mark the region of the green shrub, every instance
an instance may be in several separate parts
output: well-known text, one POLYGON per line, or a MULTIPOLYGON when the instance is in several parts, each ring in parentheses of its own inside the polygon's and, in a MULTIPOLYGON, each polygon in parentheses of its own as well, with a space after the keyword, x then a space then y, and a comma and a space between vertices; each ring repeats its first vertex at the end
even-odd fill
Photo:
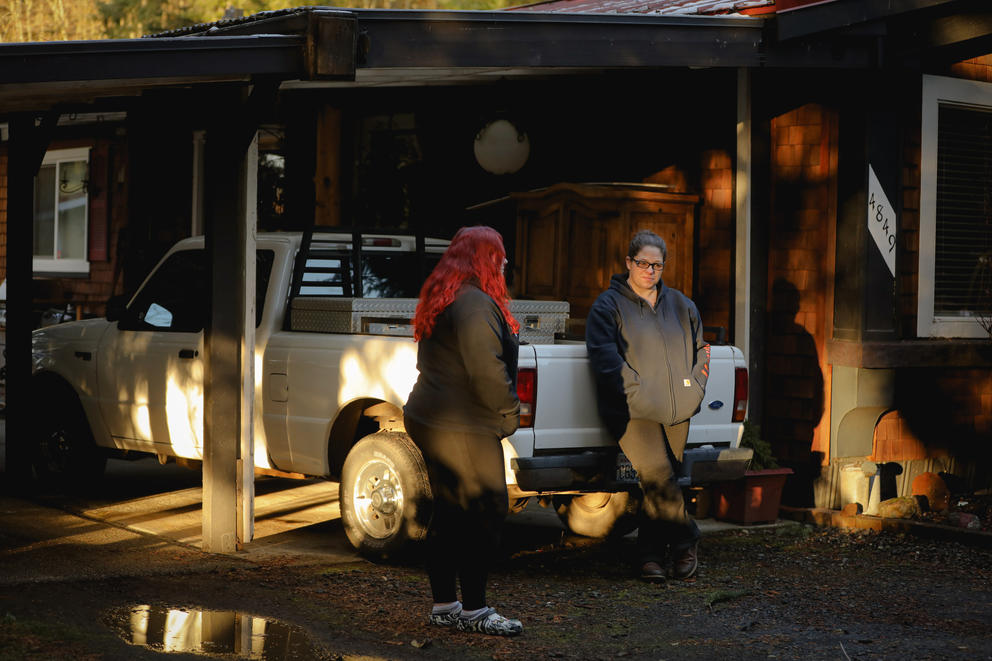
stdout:
POLYGON ((761 470, 771 468, 777 468, 778 464, 772 452, 770 444, 761 437, 760 426, 746 419, 743 424, 743 432, 740 446, 753 449, 753 457, 751 463, 751 470, 761 470))

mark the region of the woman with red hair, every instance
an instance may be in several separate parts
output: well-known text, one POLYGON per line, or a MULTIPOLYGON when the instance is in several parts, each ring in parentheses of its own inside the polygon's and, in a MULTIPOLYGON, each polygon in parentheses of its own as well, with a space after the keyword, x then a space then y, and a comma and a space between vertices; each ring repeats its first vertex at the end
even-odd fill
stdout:
POLYGON ((510 313, 504 275, 505 251, 500 234, 488 226, 462 227, 421 289, 414 321, 419 376, 404 409, 406 431, 424 455, 434 501, 433 515, 427 539, 427 567, 434 604, 429 620, 432 624, 494 635, 512 636, 522 632, 521 622, 500 615, 486 603, 486 582, 492 553, 497 547, 508 504, 501 439, 517 431, 520 405, 516 393, 519 325, 510 313), (456 598, 459 583, 463 602, 456 598))

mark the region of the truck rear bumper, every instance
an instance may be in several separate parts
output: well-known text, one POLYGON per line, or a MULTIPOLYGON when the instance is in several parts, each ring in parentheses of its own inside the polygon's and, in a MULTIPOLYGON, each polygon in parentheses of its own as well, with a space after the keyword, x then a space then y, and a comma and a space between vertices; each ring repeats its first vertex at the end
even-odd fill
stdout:
MULTIPOLYGON (((519 488, 523 491, 544 492, 577 491, 623 491, 638 487, 637 473, 621 452, 588 452, 579 454, 518 457, 511 460, 511 466, 516 476, 519 488)), ((753 451, 748 448, 717 448, 709 446, 686 449, 677 479, 679 486, 685 487, 741 478, 752 458, 753 451)))

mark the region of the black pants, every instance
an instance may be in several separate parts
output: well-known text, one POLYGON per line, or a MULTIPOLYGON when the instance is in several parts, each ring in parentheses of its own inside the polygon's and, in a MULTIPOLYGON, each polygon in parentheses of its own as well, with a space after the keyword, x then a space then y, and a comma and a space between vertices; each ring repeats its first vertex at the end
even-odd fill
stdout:
POLYGON ((662 562, 670 548, 673 554, 685 550, 698 540, 700 533, 694 521, 686 512, 682 491, 678 484, 673 467, 681 460, 688 435, 689 421, 669 426, 642 419, 634 419, 629 422, 625 433, 618 443, 637 472, 644 497, 640 515, 638 535, 638 551, 641 562, 662 562))
POLYGON ((413 441, 420 449, 427 465, 433 498, 433 513, 427 540, 427 569, 435 604, 457 601, 456 581, 460 584, 464 609, 471 610, 486 607, 486 584, 489 568, 499 544, 502 525, 508 510, 508 500, 501 443, 495 434, 488 435, 438 429, 407 420, 406 427, 413 441))

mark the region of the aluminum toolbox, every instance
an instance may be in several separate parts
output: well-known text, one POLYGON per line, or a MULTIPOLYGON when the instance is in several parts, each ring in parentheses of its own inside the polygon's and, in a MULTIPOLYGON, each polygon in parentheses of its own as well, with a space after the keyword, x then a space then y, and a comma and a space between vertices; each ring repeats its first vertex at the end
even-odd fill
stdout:
MULTIPOLYGON (((291 304, 291 329, 297 331, 335 333, 357 333, 406 336, 413 337, 412 323, 418 299, 402 298, 295 297, 291 304)), ((555 333, 564 333, 570 304, 562 301, 511 300, 510 311, 521 324, 520 340, 534 344, 553 343, 555 333)))
POLYGON ((291 313, 291 329, 297 331, 336 333, 364 333, 386 335, 413 336, 412 321, 418 299, 407 298, 295 297, 292 302, 291 313))
POLYGON ((569 303, 565 301, 554 301, 520 300, 513 299, 510 303, 510 312, 520 324, 520 339, 531 344, 554 344, 555 333, 565 333, 569 313, 569 303))

